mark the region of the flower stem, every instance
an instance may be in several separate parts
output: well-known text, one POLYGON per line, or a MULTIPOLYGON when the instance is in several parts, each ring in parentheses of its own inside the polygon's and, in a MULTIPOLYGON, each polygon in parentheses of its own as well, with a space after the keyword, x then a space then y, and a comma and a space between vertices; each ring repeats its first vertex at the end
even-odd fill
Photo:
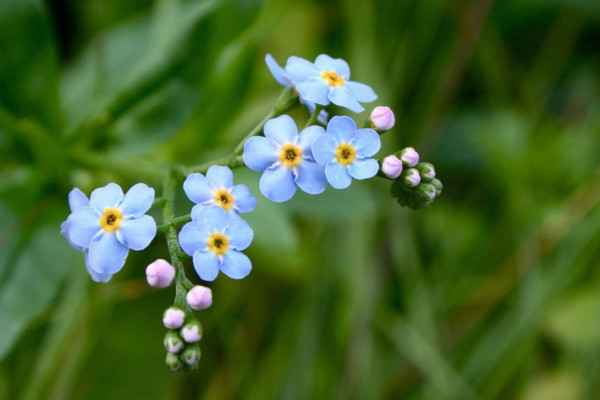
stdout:
POLYGON ((325 106, 317 104, 314 111, 313 112, 310 116, 305 126, 305 128, 316 124, 319 114, 325 107, 325 106))

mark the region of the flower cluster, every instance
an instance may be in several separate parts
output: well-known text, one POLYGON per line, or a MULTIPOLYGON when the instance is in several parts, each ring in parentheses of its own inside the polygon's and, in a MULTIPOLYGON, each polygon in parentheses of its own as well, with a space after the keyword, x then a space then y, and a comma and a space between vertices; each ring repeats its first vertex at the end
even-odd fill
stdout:
POLYGON ((260 172, 259 189, 265 197, 275 202, 289 201, 299 189, 313 196, 324 192, 328 185, 336 189, 349 188, 353 179, 364 180, 378 175, 392 180, 392 194, 403 205, 416 209, 429 207, 442 188, 432 164, 420 162, 418 153, 413 148, 407 148, 380 161, 373 158, 381 147, 380 135, 394 127, 395 119, 393 111, 388 107, 376 106, 360 129, 351 116, 332 116, 331 104, 356 112, 364 111, 362 103, 373 101, 378 97, 369 86, 350 80, 350 69, 346 61, 321 54, 312 62, 292 55, 283 69, 270 55, 266 55, 266 63, 276 80, 287 88, 273 110, 275 117, 251 131, 247 140, 241 142, 225 164, 206 167, 172 169, 167 176, 162 198, 154 200, 154 190, 143 183, 135 184, 125 195, 117 184, 111 183, 92 191, 89 199, 77 188, 68 193, 71 213, 61 227, 61 232, 75 249, 84 253, 86 268, 94 281, 107 282, 123 267, 129 250, 142 250, 149 245, 158 230, 165 233, 172 261, 157 259, 146 267, 146 278, 149 286, 166 289, 176 280, 174 304, 164 312, 166 363, 172 370, 196 370, 199 362, 202 327, 194 312, 208 308, 212 303, 211 288, 191 283, 185 275, 183 257, 189 256, 199 279, 213 282, 221 272, 232 279, 242 279, 250 274, 253 265, 244 252, 253 241, 254 231, 240 215, 253 211, 258 200, 244 184, 235 184, 231 167, 240 166, 240 158, 249 169, 260 172), (189 215, 176 218, 172 215, 175 201, 175 184, 182 181, 185 194, 193 204, 189 215), (307 124, 301 129, 285 111, 299 102, 307 106, 311 114, 307 124), (145 214, 153 204, 163 206, 163 225, 157 227, 153 218, 145 214))

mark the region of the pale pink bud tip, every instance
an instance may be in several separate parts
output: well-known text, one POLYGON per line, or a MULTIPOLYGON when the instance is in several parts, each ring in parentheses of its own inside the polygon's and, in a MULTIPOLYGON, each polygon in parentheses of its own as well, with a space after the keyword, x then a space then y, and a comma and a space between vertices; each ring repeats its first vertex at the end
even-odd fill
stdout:
POLYGON ((181 330, 181 335, 185 342, 190 343, 194 343, 200 340, 202 334, 198 325, 193 325, 189 326, 184 326, 181 330))
POLYGON ((164 326, 170 329, 175 329, 180 328, 183 324, 185 319, 185 315, 184 311, 178 308, 174 307, 169 307, 165 312, 163 316, 163 322, 164 326))
POLYGON ((208 308, 212 305, 212 293, 211 289, 206 287, 197 285, 192 288, 187 294, 186 297, 187 302, 192 309, 196 310, 200 310, 208 308))
POLYGON ((402 161, 394 155, 391 155, 384 158, 381 169, 388 178, 392 179, 396 179, 402 173, 403 167, 402 161))
POLYGON ((172 282, 175 276, 175 270, 173 266, 166 261, 162 259, 158 259, 146 267, 147 282, 150 286, 160 288, 164 288, 169 286, 172 282))
POLYGON ((389 107, 385 106, 376 106, 373 110, 370 116, 371 121, 374 128, 380 131, 385 131, 389 130, 394 127, 395 121, 395 117, 393 111, 389 107))
POLYGON ((405 181, 406 185, 410 187, 414 187, 418 186, 421 181, 421 179, 420 175, 416 169, 411 168, 405 171, 405 181))
POLYGON ((415 150, 414 148, 410 147, 409 147, 402 150, 400 158, 406 166, 412 167, 416 166, 419 161, 419 155, 415 150))

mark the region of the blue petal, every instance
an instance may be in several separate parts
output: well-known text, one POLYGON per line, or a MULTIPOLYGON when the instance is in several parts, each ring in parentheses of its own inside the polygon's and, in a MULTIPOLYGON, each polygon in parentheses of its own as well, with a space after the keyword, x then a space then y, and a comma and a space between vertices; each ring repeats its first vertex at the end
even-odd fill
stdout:
POLYGON ((80 208, 89 206, 89 201, 86 195, 82 191, 77 188, 71 190, 68 196, 69 205, 72 212, 80 208))
POLYGON ((94 238, 89 247, 89 265, 90 269, 99 274, 113 274, 119 271, 124 265, 129 249, 121 244, 117 239, 114 233, 104 232, 94 238))
POLYGON ((312 151, 311 147, 314 141, 320 136, 326 134, 325 129, 317 125, 313 125, 304 129, 300 132, 298 142, 298 146, 302 149, 303 155, 306 155, 312 158, 312 151))
POLYGON ((143 183, 138 183, 130 188, 125 195, 123 200, 119 207, 124 216, 132 216, 133 218, 137 218, 141 216, 149 210, 154 200, 155 193, 154 189, 149 187, 143 183))
POLYGON ((350 81, 345 82, 345 87, 349 92, 353 98, 360 102, 371 102, 377 99, 377 96, 370 86, 368 86, 361 83, 350 81))
POLYGON ((380 150, 381 144, 380 136, 375 131, 371 129, 365 128, 357 131, 355 136, 350 144, 355 147, 357 156, 362 157, 368 157, 372 156, 380 150))
POLYGON ((197 250, 197 251, 193 253, 193 264, 196 271, 200 278, 205 281, 213 281, 217 277, 219 272, 217 256, 213 252, 209 250, 205 251, 201 250, 197 250))
POLYGON ((301 164, 298 167, 298 175, 295 180, 298 187, 305 192, 311 194, 318 194, 323 192, 327 185, 327 180, 324 167, 313 161, 303 160, 301 164))
POLYGON ((60 233, 66 238, 68 242, 74 249, 79 251, 83 251, 83 247, 76 244, 70 239, 70 227, 67 221, 64 221, 61 225, 61 229, 60 233))
POLYGON ((251 212, 255 207, 257 203, 256 197, 252 194, 250 190, 247 186, 242 184, 238 184, 233 187, 231 194, 234 198, 234 206, 235 210, 241 213, 251 212))
POLYGON ((324 80, 320 78, 310 78, 307 80, 296 85, 296 88, 301 98, 305 101, 313 102, 322 105, 328 105, 330 102, 328 95, 330 91, 330 87, 324 80))
POLYGON ((305 81, 308 77, 313 76, 321 76, 321 71, 314 64, 304 59, 294 56, 288 58, 285 68, 286 72, 293 82, 298 83, 305 81))
POLYGON ((101 215, 94 209, 90 207, 84 207, 78 209, 68 216, 67 222, 69 229, 69 238, 75 245, 83 247, 88 247, 94 236, 102 229, 100 226, 99 222, 101 215))
POLYGON ((189 222, 184 225, 180 232, 178 237, 180 245, 184 252, 189 255, 193 255, 197 250, 204 250, 207 246, 207 241, 210 233, 196 222, 189 222))
POLYGON ((373 159, 369 158, 363 159, 356 159, 353 163, 348 166, 348 172, 353 178, 361 180, 370 178, 376 175, 379 169, 379 165, 377 161, 373 159))
POLYGON ((247 248, 251 243, 253 239, 253 231, 247 223, 247 222, 240 218, 238 218, 229 220, 229 225, 226 234, 230 240, 229 245, 237 250, 243 250, 247 248))
POLYGON ((324 166, 329 162, 334 159, 335 155, 335 151, 338 145, 336 141, 332 136, 328 135, 322 135, 316 139, 313 143, 311 147, 313 156, 315 160, 319 165, 324 166))
POLYGON ((296 190, 296 185, 294 181, 292 170, 281 165, 279 166, 266 169, 260 179, 259 186, 262 194, 269 199, 275 202, 283 202, 289 200, 294 194, 296 190))
POLYGON ((89 263, 89 258, 87 250, 85 253, 85 262, 86 268, 91 277, 93 281, 98 282, 108 282, 112 278, 113 274, 104 274, 95 272, 90 266, 89 263))
POLYGON ((281 85, 286 86, 292 86, 293 84, 291 79, 285 71, 274 59, 270 54, 267 54, 265 58, 266 63, 270 71, 275 78, 281 85))
POLYGON ((232 250, 234 251, 228 251, 224 256, 222 264, 220 266, 221 271, 226 275, 233 279, 241 279, 247 276, 250 272, 252 268, 251 262, 247 256, 242 253, 238 251, 232 250))
POLYGON ((119 228, 116 232, 117 238, 123 245, 133 250, 139 251, 144 249, 148 246, 155 236, 157 230, 155 221, 151 216, 143 215, 142 217, 134 219, 123 219, 123 220, 119 228))
POLYGON ((342 59, 336 59, 324 54, 320 54, 316 59, 314 64, 322 70, 330 72, 334 71, 340 76, 347 80, 350 78, 350 69, 346 61, 342 59))
POLYGON ((248 139, 244 145, 243 160, 247 167, 255 171, 263 171, 279 160, 279 153, 280 151, 278 145, 271 139, 263 137, 252 137, 248 139))
POLYGON ((334 161, 332 161, 326 164, 325 171, 327 179, 331 186, 337 189, 343 189, 348 187, 351 183, 352 179, 348 172, 346 167, 334 161))
POLYGON ((213 233, 218 231, 222 233, 226 227, 229 219, 225 211, 219 206, 213 205, 215 206, 202 207, 195 206, 192 210, 192 219, 209 232, 213 233))
POLYGON ((89 205, 94 208, 102 212, 106 208, 115 208, 124 197, 121 187, 114 183, 110 183, 105 186, 96 189, 91 193, 89 205))
POLYGON ((356 125, 353 119, 347 116, 334 116, 330 121, 327 127, 327 134, 335 138, 338 144, 344 143, 349 143, 354 136, 356 131, 356 125))
POLYGON ((216 188, 224 188, 230 190, 233 186, 233 174, 230 168, 224 166, 212 165, 208 170, 206 174, 206 178, 214 184, 216 188))
POLYGON ((343 85, 338 87, 333 87, 328 96, 329 100, 333 103, 339 106, 347 108, 354 112, 362 112, 364 109, 352 95, 343 85))
POLYGON ((282 115, 267 122, 264 127, 264 133, 265 137, 269 138, 281 145, 292 142, 294 141, 298 133, 297 127, 293 119, 287 115, 282 115))
POLYGON ((205 176, 199 173, 194 173, 187 176, 186 180, 184 182, 183 187, 184 191, 190 200, 195 203, 203 203, 214 199, 214 189, 211 184, 205 176))

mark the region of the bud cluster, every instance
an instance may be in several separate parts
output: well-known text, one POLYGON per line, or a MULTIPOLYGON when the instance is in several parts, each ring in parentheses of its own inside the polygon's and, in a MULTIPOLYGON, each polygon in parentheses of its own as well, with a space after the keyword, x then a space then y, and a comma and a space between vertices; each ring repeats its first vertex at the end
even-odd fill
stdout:
POLYGON ((383 161, 381 169, 387 177, 394 180, 391 187, 391 193, 402 206, 407 206, 414 210, 429 208, 433 202, 435 198, 441 194, 443 186, 440 180, 436 178, 435 169, 433 165, 427 162, 419 162, 419 155, 412 147, 408 147, 393 155, 386 157, 383 161))
POLYGON ((199 344, 202 334, 202 327, 199 321, 194 317, 186 316, 183 310, 173 306, 166 310, 164 314, 163 321, 164 325, 169 329, 164 338, 163 344, 167 352, 165 363, 172 371, 177 371, 183 368, 188 371, 192 371, 198 369, 198 364, 201 354, 199 344))

